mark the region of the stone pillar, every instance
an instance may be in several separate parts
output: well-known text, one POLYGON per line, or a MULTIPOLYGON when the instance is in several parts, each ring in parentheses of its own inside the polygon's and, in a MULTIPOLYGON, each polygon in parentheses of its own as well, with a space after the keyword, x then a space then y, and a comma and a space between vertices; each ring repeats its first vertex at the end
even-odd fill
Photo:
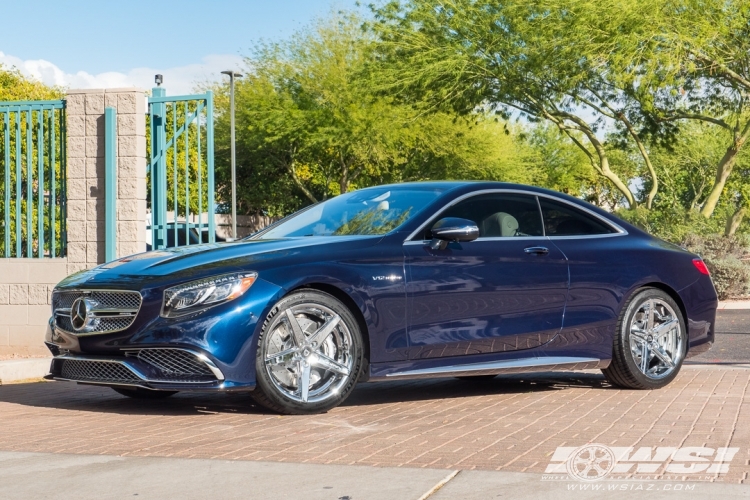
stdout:
POLYGON ((131 88, 118 89, 70 90, 66 96, 67 146, 67 200, 68 272, 73 272, 104 263, 104 213, 104 107, 114 107, 117 111, 117 257, 145 251, 146 245, 146 98, 144 90, 131 88))

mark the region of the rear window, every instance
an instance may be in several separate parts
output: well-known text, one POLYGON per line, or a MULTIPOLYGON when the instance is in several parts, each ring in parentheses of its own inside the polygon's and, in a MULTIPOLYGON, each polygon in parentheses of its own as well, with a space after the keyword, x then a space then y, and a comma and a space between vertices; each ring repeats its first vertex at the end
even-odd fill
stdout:
POLYGON ((542 211, 546 236, 572 236, 597 235, 615 233, 616 231, 613 227, 594 217, 570 205, 553 201, 539 196, 539 200, 542 211))

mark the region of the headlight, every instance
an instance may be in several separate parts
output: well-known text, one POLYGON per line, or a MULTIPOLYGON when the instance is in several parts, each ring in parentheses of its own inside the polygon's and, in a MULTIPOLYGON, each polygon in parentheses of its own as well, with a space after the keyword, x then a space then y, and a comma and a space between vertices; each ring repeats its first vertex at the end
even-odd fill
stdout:
POLYGON ((209 308, 232 300, 242 295, 250 288, 257 278, 257 273, 253 272, 235 273, 206 278, 165 289, 161 317, 173 318, 202 311, 209 308))

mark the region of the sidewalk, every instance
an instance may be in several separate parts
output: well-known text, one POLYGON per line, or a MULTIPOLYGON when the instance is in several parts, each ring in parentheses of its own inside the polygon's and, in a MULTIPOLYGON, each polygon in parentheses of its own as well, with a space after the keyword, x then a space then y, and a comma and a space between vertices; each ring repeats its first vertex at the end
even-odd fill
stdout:
POLYGON ((720 301, 718 307, 719 310, 727 310, 750 309, 750 300, 728 300, 726 301, 720 301))
POLYGON ((242 461, 51 454, 42 453, 0 452, 0 495, 3 499, 32 500, 39 498, 74 498, 78 500, 137 498, 141 500, 239 499, 266 500, 298 499, 313 500, 484 500, 494 498, 572 500, 600 498, 603 492, 609 498, 632 498, 647 490, 650 498, 675 498, 676 493, 682 498, 721 498, 725 500, 749 498, 750 487, 735 484, 668 481, 615 483, 609 482, 588 483, 569 481, 543 481, 540 474, 465 470, 451 470, 279 463, 242 461))
POLYGON ((0 385, 21 381, 39 379, 43 377, 49 372, 52 357, 41 357, 37 358, 12 359, 4 360, 0 360, 0 385))

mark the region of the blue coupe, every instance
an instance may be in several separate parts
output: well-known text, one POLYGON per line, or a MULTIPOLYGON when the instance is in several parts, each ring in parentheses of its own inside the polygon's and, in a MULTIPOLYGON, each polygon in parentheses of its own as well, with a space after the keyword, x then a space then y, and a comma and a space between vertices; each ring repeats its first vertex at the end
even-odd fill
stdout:
POLYGON ((704 262, 698 256, 656 238, 602 210, 570 196, 530 186, 483 182, 426 182, 381 186, 351 192, 306 208, 241 241, 191 246, 132 255, 68 277, 54 289, 46 343, 54 355, 49 378, 109 386, 122 395, 138 398, 161 398, 179 391, 250 391, 256 402, 278 413, 305 414, 327 411, 344 401, 358 382, 433 377, 457 377, 469 380, 505 373, 599 369, 614 386, 655 390, 673 381, 686 357, 708 350, 713 342, 717 295, 704 262))

